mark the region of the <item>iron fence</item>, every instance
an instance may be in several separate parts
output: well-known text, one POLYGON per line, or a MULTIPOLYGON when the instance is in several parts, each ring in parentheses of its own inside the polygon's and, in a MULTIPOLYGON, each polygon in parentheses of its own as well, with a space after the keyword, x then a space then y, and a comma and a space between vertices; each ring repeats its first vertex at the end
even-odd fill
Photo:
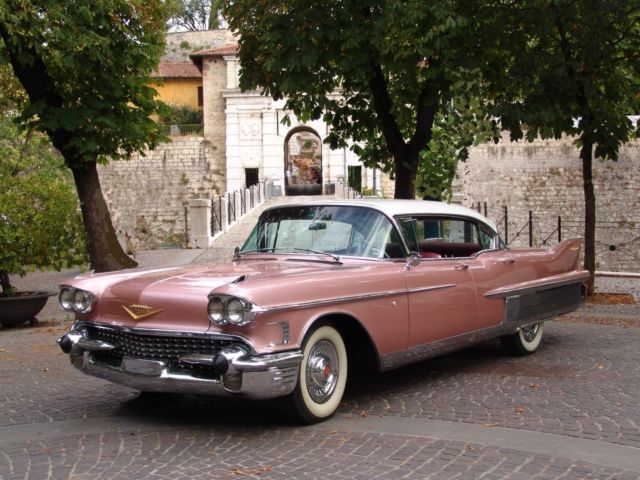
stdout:
POLYGON ((211 224, 210 226, 211 230, 211 234, 214 235, 219 232, 223 230, 222 205, 222 197, 216 198, 211 198, 211 224))
POLYGON ((232 192, 227 194, 228 214, 227 220, 229 224, 234 222, 237 220, 236 211, 236 191, 232 192))
POLYGON ((271 192, 272 186, 271 182, 263 181, 249 188, 233 191, 211 199, 211 234, 214 235, 222 231, 228 226, 239 220, 243 216, 271 197, 271 192))
MULTIPOLYGON (((502 216, 495 222, 503 242, 508 246, 514 246, 545 247, 557 242, 561 242, 565 238, 584 237, 585 221, 559 215, 537 214, 532 210, 524 211, 503 206, 498 210, 502 216)), ((615 221, 607 220, 597 220, 595 225, 596 233, 596 262, 600 270, 625 271, 640 272, 640 219, 615 221)), ((473 208, 491 219, 491 213, 487 203, 476 202, 473 208)))
POLYGON ((204 124, 186 124, 184 125, 159 125, 161 132, 166 135, 171 136, 189 136, 191 135, 202 136, 204 131, 204 124))

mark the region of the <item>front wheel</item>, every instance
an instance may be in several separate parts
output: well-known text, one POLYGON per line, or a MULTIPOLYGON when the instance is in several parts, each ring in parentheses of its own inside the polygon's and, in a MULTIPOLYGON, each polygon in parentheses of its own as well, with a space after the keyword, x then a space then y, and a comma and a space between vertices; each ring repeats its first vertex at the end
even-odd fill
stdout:
POLYGON ((309 424, 320 422, 332 416, 338 407, 345 390, 347 375, 347 356, 345 344, 339 332, 332 326, 324 325, 312 331, 304 342, 303 353, 303 358, 300 366, 298 384, 286 401, 287 405, 293 408, 285 410, 286 414, 293 416, 295 420, 309 424))
POLYGON ((501 338, 502 345, 509 353, 522 356, 530 354, 536 351, 540 344, 542 338, 544 327, 544 322, 540 322, 529 326, 522 327, 514 334, 506 336, 501 338))

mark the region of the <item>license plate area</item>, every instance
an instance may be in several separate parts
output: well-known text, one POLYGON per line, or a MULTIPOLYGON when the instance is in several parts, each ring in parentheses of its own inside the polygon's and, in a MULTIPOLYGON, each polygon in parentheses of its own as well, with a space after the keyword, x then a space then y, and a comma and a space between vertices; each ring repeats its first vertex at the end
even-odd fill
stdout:
POLYGON ((151 376, 158 377, 166 367, 166 363, 161 361, 124 357, 121 364, 121 368, 126 372, 139 375, 151 376))

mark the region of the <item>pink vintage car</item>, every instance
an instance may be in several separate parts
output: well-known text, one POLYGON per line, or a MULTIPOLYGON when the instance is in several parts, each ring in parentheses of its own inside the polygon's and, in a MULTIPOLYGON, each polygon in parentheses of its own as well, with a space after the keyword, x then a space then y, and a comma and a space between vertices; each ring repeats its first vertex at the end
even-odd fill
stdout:
POLYGON ((75 313, 76 320, 71 331, 57 340, 75 367, 88 374, 143 391, 239 396, 257 399, 281 398, 300 421, 311 423, 326 419, 336 411, 345 390, 349 369, 363 361, 385 371, 497 337, 511 353, 523 355, 536 351, 542 339, 544 320, 575 309, 583 302, 588 271, 577 270, 580 240, 567 240, 549 249, 507 249, 502 243, 493 223, 471 209, 437 202, 388 200, 327 201, 273 207, 264 211, 249 238, 230 262, 214 265, 129 270, 80 276, 62 284, 59 297, 63 309, 75 313))

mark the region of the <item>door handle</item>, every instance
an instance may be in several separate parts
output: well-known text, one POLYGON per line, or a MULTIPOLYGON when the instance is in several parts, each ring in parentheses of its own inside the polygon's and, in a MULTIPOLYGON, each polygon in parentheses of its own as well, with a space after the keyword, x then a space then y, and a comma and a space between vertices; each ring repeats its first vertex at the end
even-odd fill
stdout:
POLYGON ((457 270, 467 270, 469 267, 469 265, 462 263, 453 268, 455 268, 457 270))
POLYGON ((501 262, 501 263, 510 265, 515 263, 515 259, 511 258, 505 258, 500 260, 501 262))

